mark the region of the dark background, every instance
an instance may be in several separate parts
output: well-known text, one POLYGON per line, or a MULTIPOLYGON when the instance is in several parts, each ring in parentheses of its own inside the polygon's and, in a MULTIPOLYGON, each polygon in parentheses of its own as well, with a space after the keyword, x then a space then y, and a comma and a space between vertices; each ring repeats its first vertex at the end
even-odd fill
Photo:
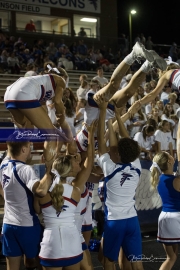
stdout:
POLYGON ((151 36, 153 43, 158 44, 165 44, 170 45, 175 41, 180 47, 180 1, 169 1, 157 0, 117 0, 117 6, 118 12, 117 10, 118 22, 118 35, 124 33, 128 38, 129 34, 129 10, 135 9, 137 13, 134 15, 132 15, 132 42, 135 38, 138 33, 143 33, 145 37, 151 36))

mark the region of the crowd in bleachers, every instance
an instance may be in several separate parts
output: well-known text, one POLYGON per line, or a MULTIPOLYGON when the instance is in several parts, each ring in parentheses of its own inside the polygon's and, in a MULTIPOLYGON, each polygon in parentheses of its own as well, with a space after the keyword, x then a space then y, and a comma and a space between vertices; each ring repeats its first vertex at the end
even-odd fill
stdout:
POLYGON ((42 38, 34 42, 34 45, 31 45, 21 38, 16 39, 14 36, 8 37, 3 35, 0 40, 0 62, 1 72, 6 72, 14 74, 19 74, 21 70, 26 70, 30 64, 36 65, 38 72, 42 70, 44 62, 49 60, 59 67, 63 67, 67 70, 96 70, 97 66, 102 66, 105 71, 112 71, 117 63, 118 64, 122 56, 119 51, 114 55, 111 48, 107 48, 104 46, 101 48, 96 48, 92 47, 88 48, 84 40, 80 39, 74 42, 69 46, 66 45, 64 40, 62 39, 56 44, 53 42, 46 44, 42 38))

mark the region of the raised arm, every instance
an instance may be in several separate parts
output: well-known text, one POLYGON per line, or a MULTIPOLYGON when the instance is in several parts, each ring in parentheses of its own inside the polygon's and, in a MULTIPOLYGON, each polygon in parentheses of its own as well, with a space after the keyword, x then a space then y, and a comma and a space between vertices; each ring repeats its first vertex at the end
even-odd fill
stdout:
POLYGON ((107 149, 104 134, 105 136, 105 121, 107 105, 108 104, 105 100, 104 96, 100 95, 97 95, 95 100, 99 107, 100 111, 98 126, 98 148, 99 156, 103 155, 103 154, 107 153, 107 149))
POLYGON ((119 109, 118 110, 115 106, 115 113, 119 129, 119 133, 121 137, 124 137, 129 138, 129 135, 124 125, 124 124, 121 119, 119 109))
MULTIPOLYGON (((122 123, 125 123, 129 118, 130 120, 130 117, 136 113, 141 107, 141 105, 139 101, 137 101, 127 110, 129 111, 122 116, 121 115, 121 119, 122 123)), ((113 129, 116 131, 118 128, 118 124, 117 119, 113 124, 113 129)))
POLYGON ((83 166, 81 170, 78 174, 75 179, 72 183, 72 184, 80 189, 80 190, 82 194, 84 190, 84 186, 88 179, 91 173, 94 162, 94 135, 95 129, 97 125, 97 121, 94 121, 88 128, 87 126, 88 134, 88 139, 87 156, 83 166))
POLYGON ((118 144, 118 140, 115 132, 112 125, 112 119, 110 119, 108 120, 108 124, 109 140, 110 151, 109 153, 111 158, 113 162, 117 163, 119 160, 118 147, 117 149, 118 144))

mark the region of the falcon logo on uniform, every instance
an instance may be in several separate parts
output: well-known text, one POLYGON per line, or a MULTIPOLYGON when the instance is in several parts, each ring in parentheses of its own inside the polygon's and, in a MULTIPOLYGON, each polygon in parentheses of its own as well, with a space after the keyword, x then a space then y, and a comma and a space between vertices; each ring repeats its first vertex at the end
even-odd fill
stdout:
POLYGON ((130 176, 131 177, 133 176, 130 174, 124 173, 123 172, 122 177, 120 181, 120 185, 122 186, 126 180, 130 180, 130 176))
POLYGON ((60 214, 64 211, 66 211, 66 208, 69 208, 69 206, 65 205, 62 206, 62 211, 58 212, 56 212, 57 217, 59 217, 60 214))
POLYGON ((9 183, 9 181, 10 177, 4 174, 3 175, 3 189, 4 187, 7 183, 9 183))
POLYGON ((89 0, 90 4, 92 4, 94 7, 96 11, 97 9, 97 4, 98 0, 89 0))

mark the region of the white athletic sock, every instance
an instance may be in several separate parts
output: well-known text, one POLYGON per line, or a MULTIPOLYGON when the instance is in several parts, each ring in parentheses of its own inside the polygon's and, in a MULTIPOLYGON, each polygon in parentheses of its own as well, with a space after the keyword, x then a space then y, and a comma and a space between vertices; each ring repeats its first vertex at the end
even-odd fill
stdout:
POLYGON ((131 66, 134 62, 135 60, 133 54, 133 50, 131 53, 126 56, 123 60, 125 63, 131 66))
POLYGON ((144 72, 144 73, 148 73, 151 69, 152 68, 149 61, 147 59, 140 68, 140 70, 144 72))

